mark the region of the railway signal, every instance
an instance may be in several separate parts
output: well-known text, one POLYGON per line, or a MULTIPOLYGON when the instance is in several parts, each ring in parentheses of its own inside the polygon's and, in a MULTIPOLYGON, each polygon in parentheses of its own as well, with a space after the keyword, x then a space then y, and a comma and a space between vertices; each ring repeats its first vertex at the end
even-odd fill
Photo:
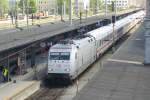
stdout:
POLYGON ((114 14, 112 16, 113 29, 113 41, 112 48, 112 52, 115 52, 115 28, 116 16, 116 9, 115 11, 116 7, 116 2, 114 1, 112 1, 112 11, 114 14))

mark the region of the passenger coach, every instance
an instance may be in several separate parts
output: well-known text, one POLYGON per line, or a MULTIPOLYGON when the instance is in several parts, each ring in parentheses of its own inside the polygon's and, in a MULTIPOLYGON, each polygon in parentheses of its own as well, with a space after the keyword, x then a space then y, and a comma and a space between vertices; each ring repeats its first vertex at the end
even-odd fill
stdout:
POLYGON ((51 77, 64 78, 72 80, 74 79, 88 68, 88 66, 95 62, 95 60, 109 48, 110 48, 113 43, 115 42, 130 30, 143 18, 145 14, 144 11, 139 11, 124 18, 120 20, 115 23, 115 32, 113 35, 113 24, 110 24, 106 26, 96 29, 85 34, 72 39, 60 41, 59 43, 51 47, 49 51, 48 64, 48 75, 51 77))

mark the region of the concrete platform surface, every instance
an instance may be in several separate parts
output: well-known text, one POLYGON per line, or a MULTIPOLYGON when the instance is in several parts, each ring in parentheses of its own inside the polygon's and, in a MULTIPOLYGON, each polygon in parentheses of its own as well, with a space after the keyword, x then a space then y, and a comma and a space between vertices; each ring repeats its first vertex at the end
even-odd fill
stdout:
POLYGON ((40 82, 36 81, 18 81, 15 83, 11 83, 13 82, 7 83, 5 84, 0 86, 0 100, 23 100, 35 92, 40 88, 40 82))
POLYGON ((76 97, 74 97, 74 100, 150 100, 150 68, 149 66, 145 66, 142 64, 144 60, 144 34, 145 30, 142 24, 133 35, 117 50, 111 58, 106 60, 107 61, 103 61, 103 69, 99 71, 89 83, 80 91, 76 97))

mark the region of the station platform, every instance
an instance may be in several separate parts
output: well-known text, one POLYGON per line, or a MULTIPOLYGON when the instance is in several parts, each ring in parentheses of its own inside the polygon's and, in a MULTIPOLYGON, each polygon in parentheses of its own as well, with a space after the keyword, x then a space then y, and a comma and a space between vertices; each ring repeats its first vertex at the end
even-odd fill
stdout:
POLYGON ((18 81, 15 83, 10 82, 2 85, 1 83, 0 88, 0 100, 23 100, 34 93, 35 92, 40 88, 40 82, 36 81, 18 81))
POLYGON ((19 75, 14 77, 11 77, 12 82, 1 83, 0 81, 0 100, 23 100, 31 95, 35 92, 40 89, 41 81, 46 74, 45 74, 47 70, 47 67, 45 62, 46 60, 45 56, 43 59, 43 55, 39 55, 36 60, 36 62, 38 65, 36 69, 36 73, 35 74, 35 69, 28 69, 28 73, 23 75, 19 75), (35 79, 39 81, 34 81, 32 80, 36 80, 35 79), (15 81, 16 81, 16 83, 12 83, 15 81))
POLYGON ((4 83, 0 83, 0 100, 23 100, 31 95, 35 92, 40 89, 41 81, 45 75, 47 67, 46 68, 46 63, 44 62, 46 58, 40 57, 44 55, 41 55, 37 57, 36 62, 38 65, 36 69, 37 73, 35 73, 35 70, 30 68, 29 70, 28 68, 28 73, 24 75, 14 76, 16 77, 11 77, 11 82, 4 83), (40 81, 32 81, 36 79, 40 81), (16 83, 13 83, 13 81, 15 81, 16 79, 16 83))
POLYGON ((102 61, 103 68, 97 73, 77 95, 77 96, 72 99, 74 100, 149 100, 150 98, 150 67, 143 64, 144 60, 144 46, 145 42, 144 38, 145 32, 143 23, 125 42, 121 45, 113 55, 113 56, 108 59, 104 61, 102 61))

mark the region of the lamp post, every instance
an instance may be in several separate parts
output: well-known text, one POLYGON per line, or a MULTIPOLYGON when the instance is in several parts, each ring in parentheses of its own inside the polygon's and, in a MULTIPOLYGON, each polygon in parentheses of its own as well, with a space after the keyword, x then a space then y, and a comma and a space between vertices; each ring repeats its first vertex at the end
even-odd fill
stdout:
POLYGON ((69 16, 70 24, 72 27, 72 0, 69 0, 69 16))
POLYGON ((76 16, 78 16, 79 7, 79 3, 78 0, 75 0, 75 6, 76 4, 75 9, 76 16))
POLYGON ((99 0, 96 0, 96 14, 98 14, 99 6, 99 0))
POLYGON ((27 21, 27 29, 29 26, 29 4, 28 0, 25 2, 27 2, 26 5, 26 9, 27 21))
POLYGON ((25 1, 23 0, 22 3, 22 14, 25 15, 25 1))
POLYGON ((116 0, 114 1, 115 3, 115 17, 117 14, 117 1, 116 0))
POLYGON ((86 20, 88 15, 88 9, 86 5, 86 20))
POLYGON ((15 26, 17 29, 18 25, 18 0, 15 0, 15 26))
POLYGON ((80 9, 80 24, 82 24, 82 11, 80 9))
POLYGON ((63 8, 63 3, 61 3, 61 21, 63 21, 63 13, 64 9, 63 11, 64 6, 63 8))
POLYGON ((64 0, 63 5, 64 3, 63 13, 65 17, 66 15, 66 1, 64 0))
POLYGON ((107 1, 108 0, 105 0, 105 18, 107 15, 108 8, 107 1))

